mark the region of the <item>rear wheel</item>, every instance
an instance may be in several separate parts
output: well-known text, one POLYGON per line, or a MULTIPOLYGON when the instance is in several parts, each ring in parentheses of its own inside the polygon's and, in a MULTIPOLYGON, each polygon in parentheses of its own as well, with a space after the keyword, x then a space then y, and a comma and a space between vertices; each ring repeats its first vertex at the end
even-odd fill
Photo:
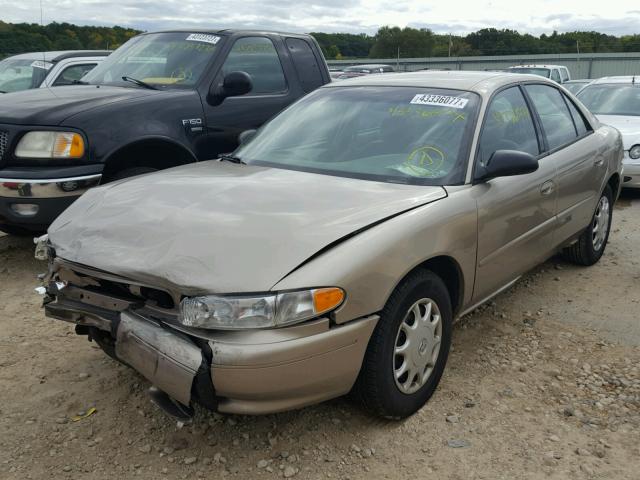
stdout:
POLYGON ((612 190, 608 185, 602 193, 596 207, 591 223, 582 233, 577 242, 568 247, 563 250, 563 255, 570 261, 580 265, 589 266, 597 263, 603 254, 608 240, 612 218, 613 198, 612 190))
POLYGON ((354 390, 356 397, 371 412, 381 417, 398 419, 407 417, 421 408, 433 394, 441 378, 447 359, 451 341, 452 319, 452 308, 449 293, 442 279, 427 269, 410 274, 396 289, 385 306, 369 343, 361 371, 354 390))

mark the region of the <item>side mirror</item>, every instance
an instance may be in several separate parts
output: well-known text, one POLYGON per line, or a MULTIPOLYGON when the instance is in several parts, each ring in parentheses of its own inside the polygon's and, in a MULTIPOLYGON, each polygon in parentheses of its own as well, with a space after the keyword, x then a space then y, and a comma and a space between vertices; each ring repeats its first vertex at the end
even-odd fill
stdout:
POLYGON ((508 176, 522 175, 534 172, 539 168, 538 160, 532 155, 526 152, 511 150, 499 150, 493 153, 483 171, 479 172, 479 176, 476 180, 483 181, 487 181, 493 178, 508 176))
POLYGON ((207 97, 207 102, 214 106, 220 105, 226 97, 240 96, 250 92, 253 86, 250 75, 245 72, 239 71, 235 71, 229 73, 225 76, 221 85, 211 84, 207 97))
POLYGON ((246 144, 247 143, 254 137, 258 130, 252 129, 248 130, 246 130, 240 133, 238 137, 238 141, 240 145, 246 144))

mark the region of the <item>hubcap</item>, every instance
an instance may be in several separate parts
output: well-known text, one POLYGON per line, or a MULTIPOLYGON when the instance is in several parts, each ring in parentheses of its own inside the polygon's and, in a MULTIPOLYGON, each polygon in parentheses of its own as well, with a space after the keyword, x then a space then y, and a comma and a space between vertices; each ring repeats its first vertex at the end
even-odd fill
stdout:
POLYGON ((424 298, 414 303, 407 312, 398 330, 395 343, 393 363, 394 379, 398 388, 402 393, 411 394, 419 390, 426 382, 432 373, 439 355, 442 333, 442 324, 440 311, 436 303, 432 299, 424 298))
POLYGON ((598 204, 594 217, 592 229, 592 241, 594 250, 598 251, 603 247, 609 226, 610 210, 610 206, 608 198, 606 196, 602 196, 598 204))

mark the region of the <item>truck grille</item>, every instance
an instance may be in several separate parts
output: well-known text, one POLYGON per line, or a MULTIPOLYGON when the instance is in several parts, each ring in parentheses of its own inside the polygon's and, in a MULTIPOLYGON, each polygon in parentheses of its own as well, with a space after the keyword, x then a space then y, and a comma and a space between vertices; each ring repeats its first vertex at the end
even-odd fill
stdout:
POLYGON ((8 145, 8 141, 9 135, 7 131, 0 131, 0 160, 2 160, 7 149, 8 145))

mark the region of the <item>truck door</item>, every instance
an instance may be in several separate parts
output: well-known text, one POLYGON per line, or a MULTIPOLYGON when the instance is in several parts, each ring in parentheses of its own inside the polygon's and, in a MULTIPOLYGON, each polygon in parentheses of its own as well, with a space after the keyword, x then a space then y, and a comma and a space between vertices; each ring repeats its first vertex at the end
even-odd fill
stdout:
POLYGON ((251 92, 243 96, 226 98, 220 105, 212 106, 203 99, 206 123, 206 135, 196 148, 200 160, 215 158, 218 154, 232 152, 238 146, 238 136, 243 130, 256 129, 303 94, 286 57, 280 36, 249 36, 236 38, 222 66, 214 79, 214 83, 220 84, 226 74, 235 71, 247 72, 252 78, 253 88, 251 92))

